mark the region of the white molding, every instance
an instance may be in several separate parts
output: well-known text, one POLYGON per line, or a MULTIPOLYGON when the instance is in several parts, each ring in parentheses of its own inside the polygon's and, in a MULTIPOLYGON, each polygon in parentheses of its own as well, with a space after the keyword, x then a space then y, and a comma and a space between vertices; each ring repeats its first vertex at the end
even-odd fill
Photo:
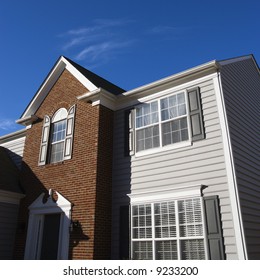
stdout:
POLYGON ((57 192, 56 193, 58 197, 57 201, 53 201, 53 192, 50 188, 49 195, 45 203, 42 201, 45 195, 43 192, 29 207, 30 212, 29 215, 29 222, 28 226, 26 243, 25 254, 25 259, 36 259, 40 256, 37 252, 37 247, 38 237, 40 233, 38 230, 38 226, 39 222, 43 220, 44 215, 48 214, 61 213, 60 230, 59 243, 58 250, 58 254, 57 258, 63 260, 68 259, 69 243, 69 231, 71 220, 71 212, 72 204, 65 198, 61 194, 57 192))
POLYGON ((213 79, 214 86, 216 94, 216 98, 218 109, 222 134, 225 161, 227 174, 229 194, 231 203, 232 215, 233 219, 235 236, 237 248, 238 258, 243 260, 248 258, 245 240, 245 236, 244 231, 240 203, 235 169, 234 165, 232 148, 226 111, 223 91, 222 89, 220 72, 218 76, 213 79))
MULTIPOLYGON (((190 76, 199 72, 202 72, 207 71, 211 69, 216 70, 219 68, 219 63, 215 60, 214 60, 207 63, 189 69, 159 80, 143 86, 137 88, 126 92, 122 93, 122 95, 127 96, 141 92, 148 90, 148 89, 157 88, 157 87, 185 77, 190 76)), ((202 75, 205 76, 205 73, 202 75)))
POLYGON ((18 121, 18 123, 22 123, 25 118, 32 116, 30 115, 34 115, 37 110, 49 92, 60 76, 65 69, 66 69, 80 82, 89 90, 92 91, 98 88, 91 82, 81 73, 66 59, 62 56, 61 56, 59 60, 57 62, 54 67, 45 80, 25 111, 22 116, 18 121))
POLYGON ((199 78, 196 78, 191 81, 185 82, 175 86, 169 85, 168 89, 161 90, 158 84, 158 88, 154 87, 148 91, 140 92, 134 92, 130 95, 125 95, 125 93, 121 94, 122 95, 117 96, 116 110, 124 109, 125 108, 130 106, 134 106, 140 103, 149 102, 155 99, 161 98, 168 95, 180 92, 181 91, 197 86, 201 83, 211 80, 217 75, 217 72, 215 72, 199 78))
POLYGON ((0 190, 0 204, 1 202, 3 203, 7 203, 19 205, 20 201, 21 198, 25 197, 25 195, 20 193, 13 192, 2 190, 0 190))
POLYGON ((92 91, 98 88, 90 81, 81 73, 67 60, 63 57, 61 58, 66 64, 66 68, 74 77, 78 79, 78 81, 82 83, 89 91, 92 91))
POLYGON ((206 187, 206 186, 199 184, 195 184, 197 185, 183 186, 177 186, 179 187, 174 186, 166 188, 161 188, 156 190, 150 191, 145 190, 147 191, 140 192, 136 191, 129 194, 128 193, 129 198, 130 196, 131 204, 148 202, 159 201, 164 201, 173 199, 174 200, 192 198, 197 197, 201 197, 202 195, 202 189, 206 187))
POLYGON ((5 135, 0 137, 0 144, 8 143, 8 142, 17 140, 18 141, 22 138, 26 137, 26 130, 24 127, 24 129, 8 134, 5 135))
POLYGON ((98 88, 90 92, 88 92, 82 95, 77 97, 77 99, 92 104, 92 106, 102 105, 114 111, 115 109, 116 111, 116 105, 117 97, 113 94, 107 91, 102 88, 98 88))

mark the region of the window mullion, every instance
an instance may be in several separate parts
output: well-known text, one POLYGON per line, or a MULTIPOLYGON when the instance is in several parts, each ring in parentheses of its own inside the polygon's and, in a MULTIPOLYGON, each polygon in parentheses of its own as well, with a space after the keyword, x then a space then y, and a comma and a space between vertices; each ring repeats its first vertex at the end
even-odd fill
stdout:
POLYGON ((178 206, 178 202, 176 199, 175 204, 175 209, 176 225, 176 229, 177 245, 177 250, 178 260, 181 260, 181 252, 180 237, 180 233, 179 218, 178 206))
POLYGON ((152 229, 152 240, 153 256, 153 260, 157 259, 156 258, 156 251, 155 236, 155 228, 154 213, 154 203, 151 203, 151 213, 152 229))

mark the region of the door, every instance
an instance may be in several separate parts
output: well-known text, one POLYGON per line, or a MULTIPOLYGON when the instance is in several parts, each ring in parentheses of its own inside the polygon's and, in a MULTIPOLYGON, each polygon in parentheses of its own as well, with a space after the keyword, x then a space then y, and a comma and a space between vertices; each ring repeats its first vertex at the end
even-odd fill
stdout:
POLYGON ((62 214, 59 213, 55 214, 50 214, 44 215, 41 242, 39 242, 40 248, 40 259, 45 260, 56 260, 58 257, 59 240, 60 232, 60 227, 61 215, 62 214))

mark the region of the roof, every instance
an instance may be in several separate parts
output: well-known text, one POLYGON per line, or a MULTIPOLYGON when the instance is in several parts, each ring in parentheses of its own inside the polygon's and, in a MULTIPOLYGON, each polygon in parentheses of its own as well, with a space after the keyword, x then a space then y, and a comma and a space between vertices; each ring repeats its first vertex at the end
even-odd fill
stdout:
POLYGON ((34 121, 33 117, 35 113, 42 103, 48 94, 52 87, 59 78, 62 72, 66 69, 80 82, 85 86, 87 91, 94 91, 101 88, 115 96, 125 92, 125 90, 119 87, 99 76, 88 70, 71 60, 63 56, 61 56, 57 61, 39 88, 23 113, 21 117, 17 122, 18 123, 26 125, 32 121, 34 121))
POLYGON ((12 161, 8 154, 8 150, 5 148, 0 146, 0 190, 3 190, 11 192, 22 193, 22 192, 19 185, 19 171, 15 164, 12 161))
POLYGON ((89 80, 99 88, 102 88, 113 94, 117 95, 122 93, 126 91, 125 90, 108 81, 105 79, 90 71, 78 64, 66 57, 65 56, 66 60, 67 60, 80 72, 89 80))

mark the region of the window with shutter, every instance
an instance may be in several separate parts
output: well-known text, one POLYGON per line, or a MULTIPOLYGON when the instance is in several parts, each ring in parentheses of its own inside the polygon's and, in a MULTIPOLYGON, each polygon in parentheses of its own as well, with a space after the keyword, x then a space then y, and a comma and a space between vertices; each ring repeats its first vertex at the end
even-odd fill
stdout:
POLYGON ((168 202, 159 202, 147 204, 135 205, 132 206, 132 259, 156 259, 160 260, 197 259, 206 259, 205 235, 202 212, 202 198, 191 198, 193 199, 166 201, 168 202))
POLYGON ((205 136, 203 122, 202 110, 199 87, 191 90, 186 90, 146 103, 137 106, 131 113, 130 119, 135 121, 128 128, 128 132, 132 140, 132 131, 134 132, 135 140, 129 143, 135 143, 135 148, 132 144, 130 148, 132 154, 141 152, 157 148, 167 148, 171 145, 176 147, 183 143, 191 144, 192 141, 196 141, 204 138, 205 136))
POLYGON ((39 165, 45 165, 48 161, 48 163, 52 163, 59 162, 65 160, 70 159, 72 155, 72 149, 74 129, 75 110, 76 108, 74 104, 68 111, 64 108, 59 109, 50 120, 49 116, 44 116, 44 122, 42 132, 41 144, 39 160, 39 165))

